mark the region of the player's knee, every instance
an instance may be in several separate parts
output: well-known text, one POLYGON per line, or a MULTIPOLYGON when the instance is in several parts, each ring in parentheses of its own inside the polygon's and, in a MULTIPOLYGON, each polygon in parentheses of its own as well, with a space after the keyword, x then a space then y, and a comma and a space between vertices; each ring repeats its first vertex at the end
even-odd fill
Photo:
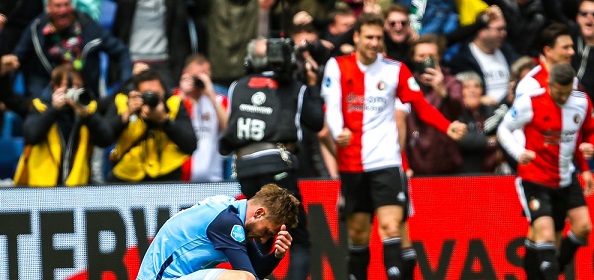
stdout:
POLYGON ((368 228, 364 227, 350 227, 348 233, 349 231, 349 239, 352 244, 357 245, 365 245, 369 243, 370 235, 370 231, 368 228))
POLYGON ((572 229, 573 233, 580 237, 580 238, 587 239, 592 229, 592 225, 591 222, 587 221, 577 225, 572 229))
POLYGON ((380 235, 384 238, 390 238, 399 237, 401 236, 400 225, 399 223, 387 223, 389 224, 384 224, 380 226, 379 231, 380 229, 380 235))

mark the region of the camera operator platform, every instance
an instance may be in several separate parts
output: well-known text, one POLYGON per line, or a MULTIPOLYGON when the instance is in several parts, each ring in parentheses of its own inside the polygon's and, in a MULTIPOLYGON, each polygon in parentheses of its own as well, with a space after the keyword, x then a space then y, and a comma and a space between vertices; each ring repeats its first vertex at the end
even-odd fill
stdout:
MULTIPOLYGON (((296 146, 301 139, 301 127, 305 126, 316 132, 321 130, 324 123, 323 102, 317 87, 306 85, 294 78, 295 58, 292 44, 290 39, 261 39, 253 40, 249 43, 246 65, 253 73, 234 82, 229 89, 230 111, 229 124, 220 141, 220 153, 225 156, 234 153, 235 158, 234 171, 244 195, 250 198, 266 183, 274 183, 291 191, 301 202, 301 196, 298 188, 296 171, 298 167, 296 146)), ((309 273, 309 253, 310 241, 304 207, 300 205, 299 224, 291 233, 293 240, 290 257, 290 268, 286 279, 306 279, 309 273)), ((315 85, 315 75, 306 75, 310 77, 308 85, 315 85)), ((310 67, 307 71, 313 71, 310 67)))

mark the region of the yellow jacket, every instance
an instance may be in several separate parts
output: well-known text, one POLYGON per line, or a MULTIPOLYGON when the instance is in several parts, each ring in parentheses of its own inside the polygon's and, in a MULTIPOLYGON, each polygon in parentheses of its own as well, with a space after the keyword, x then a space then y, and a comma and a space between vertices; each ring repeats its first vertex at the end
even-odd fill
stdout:
POLYGON ((489 6, 485 2, 481 0, 456 0, 456 4, 458 9, 460 25, 464 26, 469 25, 475 22, 476 17, 479 13, 487 10, 489 6))
MULTIPOLYGON (((61 137, 58 130, 58 126, 55 122, 49 130, 46 141, 33 145, 26 145, 18 163, 14 178, 15 184, 21 186, 44 187, 51 187, 56 186, 59 180, 63 149, 61 137)), ((79 132, 79 142, 68 174, 64 182, 65 186, 76 186, 88 184, 91 172, 89 164, 93 148, 89 141, 89 129, 84 125, 82 125, 79 132)), ((38 99, 34 99, 32 102, 33 107, 40 112, 44 112, 48 107, 38 99)), ((95 113, 97 106, 96 102, 92 101, 87 107, 90 113, 95 113)))
MULTIPOLYGON (((137 182, 142 180, 147 176, 155 178, 165 175, 181 167, 189 155, 182 152, 176 144, 168 138, 165 132, 161 130, 151 129, 147 131, 147 124, 140 118, 135 121, 129 123, 119 136, 115 148, 111 151, 110 160, 116 163, 112 171, 116 178, 128 181, 137 182)), ((181 105, 181 99, 177 96, 171 96, 166 100, 166 105, 169 110, 169 118, 174 121, 181 105)), ((128 96, 120 93, 116 96, 115 101, 118 114, 126 112, 128 108, 127 104, 128 96)))

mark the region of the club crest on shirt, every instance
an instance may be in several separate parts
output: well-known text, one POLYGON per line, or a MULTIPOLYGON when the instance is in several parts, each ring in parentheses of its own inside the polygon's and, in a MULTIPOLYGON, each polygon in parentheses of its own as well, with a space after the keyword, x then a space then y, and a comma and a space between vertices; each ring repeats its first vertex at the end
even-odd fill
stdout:
POLYGON ((512 107, 510 111, 511 117, 515 119, 517 118, 518 113, 516 108, 514 107, 512 107))
POLYGON ((239 242, 243 242, 245 239, 245 232, 243 227, 239 225, 234 225, 231 231, 230 235, 235 241, 239 242))
POLYGON ((326 87, 330 87, 331 83, 331 81, 330 77, 326 77, 325 81, 324 82, 324 86, 326 87))
POLYGON ((420 91, 420 87, 416 81, 414 77, 409 77, 407 81, 408 85, 409 88, 414 91, 420 91))
POLYGON ((540 201, 536 198, 531 198, 530 203, 529 201, 529 206, 532 211, 537 211, 540 207, 540 201))
POLYGON ((575 124, 577 124, 581 121, 581 117, 577 114, 575 114, 573 118, 575 124))
POLYGON ((377 89, 379 90, 383 90, 385 89, 387 85, 386 82, 382 81, 379 81, 377 85, 377 89))

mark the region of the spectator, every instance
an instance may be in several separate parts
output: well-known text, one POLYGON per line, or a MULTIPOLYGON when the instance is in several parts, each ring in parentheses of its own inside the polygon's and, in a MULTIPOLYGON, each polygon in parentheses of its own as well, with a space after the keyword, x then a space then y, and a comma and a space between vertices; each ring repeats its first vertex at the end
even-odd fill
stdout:
POLYGON ((383 243, 385 273, 389 279, 400 279, 401 275, 412 275, 412 263, 403 263, 401 233, 401 227, 406 218, 404 210, 408 205, 409 201, 406 190, 406 179, 400 171, 401 159, 397 136, 394 105, 396 96, 406 103, 410 103, 421 119, 435 126, 455 139, 459 139, 465 134, 466 126, 456 121, 450 122, 425 100, 413 76, 404 64, 384 57, 380 52, 383 40, 383 20, 380 15, 363 13, 355 24, 354 41, 357 49, 355 53, 330 59, 326 65, 322 93, 326 102, 326 120, 337 146, 337 155, 341 178, 341 211, 347 223, 349 244, 348 272, 350 279, 367 279, 367 269, 370 259, 370 253, 368 245, 370 240, 372 215, 377 213, 379 233, 383 243))
POLYGON ((165 90, 165 86, 158 72, 149 69, 133 77, 134 90, 127 93, 119 93, 114 100, 114 105, 108 109, 107 117, 117 139, 115 147, 110 154, 109 159, 113 165, 113 170, 108 176, 108 181, 115 182, 164 181, 181 181, 181 167, 197 147, 197 140, 189 116, 179 97, 173 96, 165 90))
POLYGON ((511 46, 505 43, 506 33, 506 23, 503 17, 490 18, 487 26, 478 31, 474 39, 470 42, 462 46, 458 54, 454 55, 450 61, 449 66, 454 74, 465 71, 473 71, 479 74, 484 82, 484 95, 480 103, 491 106, 499 104, 506 95, 509 79, 509 66, 517 59, 517 55, 511 46))
POLYGON ((174 93, 183 98, 183 103, 189 115, 198 141, 197 148, 192 155, 184 164, 182 170, 182 181, 215 182, 224 180, 223 167, 223 159, 218 152, 220 133, 227 129, 228 118, 227 111, 228 101, 226 96, 216 92, 210 79, 210 63, 206 57, 200 54, 189 56, 179 83, 179 87, 174 93))
MULTIPOLYGON (((220 151, 223 156, 234 152, 237 179, 240 183, 243 194, 250 198, 260 189, 263 184, 275 183, 294 193, 297 198, 301 199, 300 191, 297 184, 297 170, 299 163, 296 156, 298 142, 302 137, 301 127, 306 126, 314 133, 320 131, 323 125, 323 103, 317 87, 307 86, 293 78, 293 67, 290 56, 268 63, 265 58, 278 53, 290 54, 291 46, 283 39, 261 39, 250 42, 246 60, 254 73, 234 82, 229 93, 231 101, 228 127, 221 138, 220 151)), ((300 205, 298 226, 290 232, 294 239, 290 260, 290 269, 287 279, 304 280, 308 278, 310 262, 309 258, 310 246, 309 232, 304 208, 300 205)), ((314 73, 308 73, 309 83, 315 83, 317 78, 314 73)), ((314 72, 308 67, 307 72, 314 72)))
POLYGON ((406 6, 399 4, 392 4, 385 12, 384 31, 385 33, 384 42, 386 49, 386 53, 388 57, 404 62, 409 66, 410 44, 418 38, 418 33, 410 27, 409 10, 406 6))
POLYGON ((213 82, 227 87, 234 81, 244 76, 245 72, 243 65, 244 60, 248 43, 257 36, 259 5, 258 0, 209 0, 210 7, 207 20, 208 44, 207 51, 209 59, 214 62, 212 69, 212 78, 213 82))
POLYGON ((41 15, 33 21, 29 29, 25 32, 13 53, 2 57, 3 71, 11 71, 21 67, 24 76, 27 96, 39 97, 49 83, 53 68, 64 63, 72 64, 76 70, 81 72, 86 83, 85 87, 95 94, 99 94, 100 66, 100 51, 106 52, 115 61, 119 62, 120 81, 125 81, 131 76, 132 66, 129 53, 125 45, 102 28, 87 15, 74 10, 71 0, 48 0, 46 7, 46 15, 41 15))
POLYGON ((510 81, 508 87, 508 93, 506 97, 501 104, 505 104, 507 107, 511 107, 512 102, 515 98, 515 92, 518 82, 526 76, 534 67, 538 65, 534 58, 527 56, 522 56, 512 63, 510 70, 510 81))
POLYGON ((193 20, 200 16, 189 12, 197 13, 197 9, 189 9, 195 5, 196 0, 179 1, 149 0, 118 0, 118 7, 112 33, 128 46, 133 62, 142 62, 147 64, 153 69, 159 72, 165 81, 167 90, 173 88, 180 76, 186 59, 192 52, 192 42, 198 35, 196 29, 190 29, 190 23, 195 24, 193 20))
POLYGON ((354 51, 354 47, 351 42, 352 38, 348 38, 346 43, 344 34, 348 33, 352 28, 356 20, 356 17, 352 9, 347 7, 337 6, 334 10, 330 12, 329 17, 330 20, 326 28, 324 29, 320 38, 328 41, 333 44, 334 48, 331 51, 331 56, 335 56, 345 54, 349 54, 354 51))
POLYGON ((463 85, 462 91, 464 106, 463 112, 459 120, 468 125, 468 133, 459 142, 460 151, 462 158, 462 165, 460 169, 460 173, 494 173, 502 160, 502 156, 499 150, 494 129, 490 135, 485 133, 485 123, 494 113, 495 107, 479 103, 482 96, 483 85, 479 75, 474 72, 461 72, 455 76, 463 85))
POLYGON ((589 95, 590 99, 594 99, 594 75, 590 74, 594 72, 594 0, 583 0, 579 6, 579 10, 576 17, 576 21, 579 27, 579 31, 573 33, 574 48, 575 54, 571 59, 571 63, 577 73, 577 76, 579 80, 584 87, 585 92, 589 95))
POLYGON ((75 186, 88 184, 91 174, 90 159, 94 146, 106 147, 111 144, 114 138, 108 123, 99 115, 95 113, 97 106, 96 102, 89 99, 88 93, 84 94, 82 75, 67 63, 56 68, 52 71, 51 84, 53 91, 51 103, 45 103, 39 99, 33 99, 32 104, 32 109, 25 121, 24 134, 26 146, 18 165, 14 180, 16 185, 42 187, 48 187, 60 185, 75 186))
MULTIPOLYGON (((463 108, 462 93, 462 84, 449 71, 446 67, 440 66, 445 44, 441 36, 430 34, 420 36, 412 45, 412 62, 415 66, 412 71, 416 81, 420 84, 420 88, 426 101, 434 107, 447 119, 451 121, 458 120, 462 113, 463 108)), ((456 142, 432 126, 422 121, 421 112, 412 111, 407 118, 407 153, 410 166, 416 175, 426 175, 449 174, 456 173, 463 162, 456 142)))
POLYGON ((518 174, 520 179, 517 183, 517 188, 525 214, 530 222, 528 237, 525 242, 526 254, 524 261, 524 268, 528 279, 558 279, 558 275, 571 260, 580 246, 585 246, 592 227, 587 206, 583 196, 592 193, 591 179, 583 193, 578 180, 573 171, 572 159, 576 150, 582 151, 586 157, 591 157, 594 150, 594 126, 592 118, 592 105, 585 93, 573 90, 575 73, 568 63, 557 63, 549 69, 550 73, 548 84, 544 91, 528 92, 517 97, 511 110, 507 113, 497 132, 499 142, 518 162, 518 174), (564 240, 556 240, 565 224, 567 216, 572 229, 564 240), (522 128, 526 137, 525 143, 517 141, 511 132, 522 128), (572 116, 573 121, 564 121, 565 116, 572 116), (581 143, 582 136, 587 142, 581 143), (557 252, 557 244, 561 244, 557 252))
POLYGON ((496 5, 500 7, 508 27, 506 40, 514 49, 519 55, 538 56, 537 42, 537 38, 540 31, 553 19, 549 14, 555 13, 559 13, 559 10, 549 10, 547 5, 542 3, 550 0, 516 0, 512 1, 502 0, 485 0, 490 5, 496 5))
POLYGON ((166 222, 153 239, 143 259, 138 275, 138 279, 260 279, 271 273, 285 256, 291 246, 292 238, 287 231, 297 224, 297 208, 300 203, 287 191, 273 184, 267 184, 251 199, 236 200, 230 197, 220 196, 210 197, 175 215, 166 222), (270 240, 274 241, 274 252, 261 253, 257 244, 270 240), (230 262, 232 269, 215 268, 216 265, 226 261, 230 262))

